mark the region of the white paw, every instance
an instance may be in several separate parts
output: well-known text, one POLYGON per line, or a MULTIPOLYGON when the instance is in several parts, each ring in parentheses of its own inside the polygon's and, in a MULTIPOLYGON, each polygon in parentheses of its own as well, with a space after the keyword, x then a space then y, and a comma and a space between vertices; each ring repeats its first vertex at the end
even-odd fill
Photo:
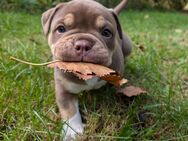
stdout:
POLYGON ((80 114, 77 110, 77 113, 71 118, 65 122, 63 126, 62 135, 63 141, 71 141, 75 139, 77 135, 82 134, 83 134, 84 128, 84 127, 82 123, 80 114))
POLYGON ((83 134, 84 129, 83 126, 84 125, 75 125, 77 126, 72 127, 74 126, 70 127, 65 126, 67 127, 64 126, 64 128, 62 132, 63 136, 63 141, 71 141, 75 139, 76 139, 77 136, 81 134, 83 134))

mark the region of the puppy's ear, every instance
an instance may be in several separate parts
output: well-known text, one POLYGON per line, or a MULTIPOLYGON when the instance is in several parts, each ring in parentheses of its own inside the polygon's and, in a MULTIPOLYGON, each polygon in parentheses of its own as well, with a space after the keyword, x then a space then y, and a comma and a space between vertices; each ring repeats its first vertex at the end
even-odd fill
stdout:
POLYGON ((119 21, 118 16, 114 13, 116 12, 112 11, 112 14, 116 22, 117 28, 118 33, 121 40, 123 37, 123 32, 119 21))
POLYGON ((59 4, 55 7, 48 10, 42 14, 42 18, 41 19, 43 30, 45 35, 47 36, 50 30, 51 23, 53 18, 55 14, 58 10, 59 8, 63 6, 62 2, 61 4, 59 4))

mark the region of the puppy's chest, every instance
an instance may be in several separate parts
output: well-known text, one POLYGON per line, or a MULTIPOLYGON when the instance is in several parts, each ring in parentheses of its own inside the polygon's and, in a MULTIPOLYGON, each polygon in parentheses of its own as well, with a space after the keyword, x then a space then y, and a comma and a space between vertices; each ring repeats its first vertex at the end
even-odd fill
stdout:
POLYGON ((75 93, 76 94, 83 91, 87 90, 98 89, 107 83, 105 82, 107 81, 101 80, 97 77, 92 77, 94 78, 85 81, 85 84, 81 84, 77 83, 67 80, 64 78, 62 78, 62 81, 61 81, 64 88, 68 91, 72 93, 75 93))

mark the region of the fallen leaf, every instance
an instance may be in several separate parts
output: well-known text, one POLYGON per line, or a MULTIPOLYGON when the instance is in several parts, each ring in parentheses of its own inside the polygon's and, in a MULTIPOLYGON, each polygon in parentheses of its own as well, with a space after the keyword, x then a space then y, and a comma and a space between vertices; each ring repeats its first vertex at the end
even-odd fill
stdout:
POLYGON ((145 47, 143 45, 139 45, 139 49, 143 52, 145 51, 145 47))
POLYGON ((57 67, 65 72, 70 72, 74 74, 80 79, 86 80, 90 79, 95 76, 97 76, 103 80, 104 80, 116 86, 120 86, 126 83, 127 83, 128 80, 123 78, 115 71, 107 67, 95 64, 90 63, 78 62, 55 62, 50 64, 47 66, 53 68, 57 67))
POLYGON ((121 93, 129 97, 136 96, 142 94, 147 93, 145 90, 139 87, 133 86, 127 86, 127 87, 120 89, 116 92, 121 93))

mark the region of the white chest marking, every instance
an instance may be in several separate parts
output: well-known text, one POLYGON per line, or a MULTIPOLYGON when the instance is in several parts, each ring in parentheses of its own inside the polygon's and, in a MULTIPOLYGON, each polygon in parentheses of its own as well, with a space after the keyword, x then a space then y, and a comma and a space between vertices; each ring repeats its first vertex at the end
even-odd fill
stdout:
POLYGON ((106 81, 102 80, 98 80, 100 79, 97 77, 93 77, 92 79, 86 80, 86 84, 78 84, 67 80, 63 78, 60 80, 62 80, 62 84, 66 90, 67 90, 72 93, 75 93, 76 94, 85 90, 97 89, 101 87, 106 84, 106 81))

